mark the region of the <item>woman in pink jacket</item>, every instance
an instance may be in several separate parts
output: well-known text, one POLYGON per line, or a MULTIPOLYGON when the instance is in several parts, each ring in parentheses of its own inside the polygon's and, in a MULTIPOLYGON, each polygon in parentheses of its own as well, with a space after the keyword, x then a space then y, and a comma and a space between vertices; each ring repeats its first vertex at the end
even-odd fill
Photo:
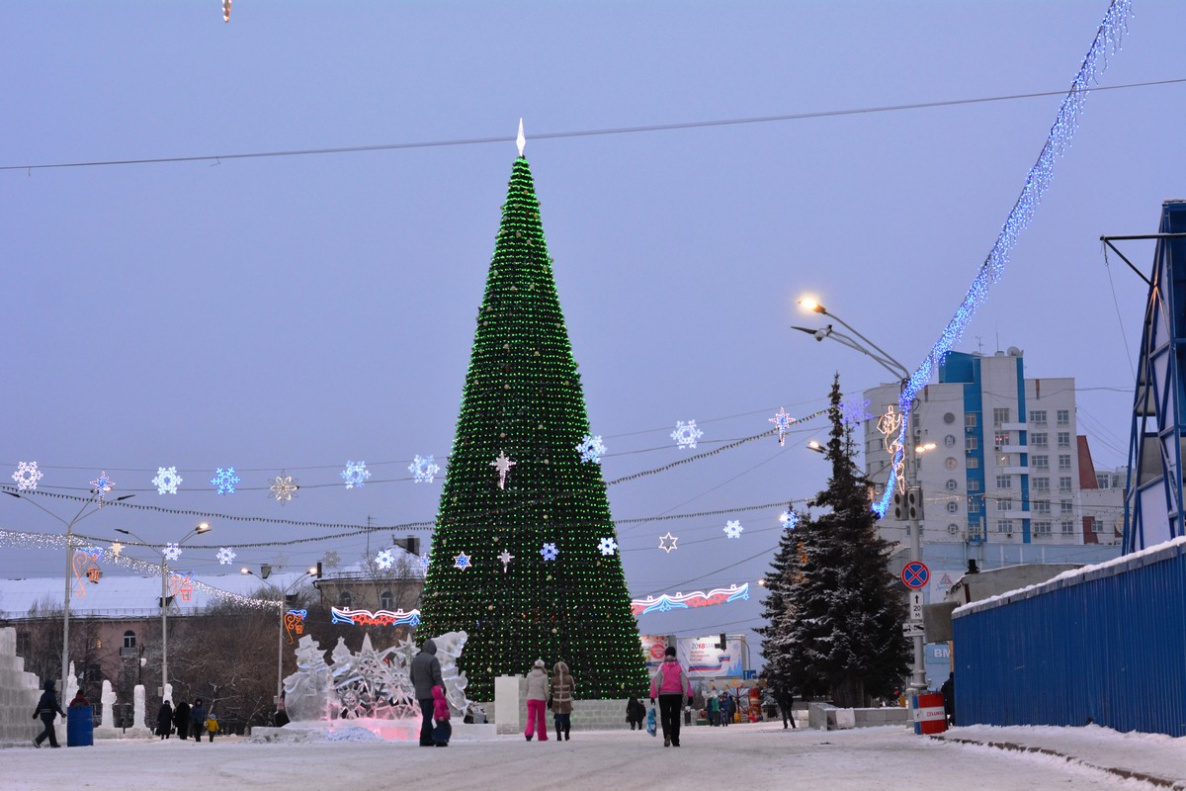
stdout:
POLYGON ((665 654, 665 660, 652 680, 650 694, 652 705, 658 697, 662 728, 664 735, 664 746, 680 747, 680 709, 684 699, 691 705, 693 698, 690 682, 686 673, 676 658, 675 646, 667 646, 665 654))

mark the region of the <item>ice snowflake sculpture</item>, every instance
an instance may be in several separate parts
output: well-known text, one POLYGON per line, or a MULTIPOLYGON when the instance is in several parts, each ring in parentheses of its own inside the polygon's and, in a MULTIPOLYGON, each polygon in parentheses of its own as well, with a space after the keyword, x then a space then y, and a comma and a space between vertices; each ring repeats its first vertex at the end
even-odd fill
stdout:
POLYGON ((723 529, 728 538, 739 538, 741 533, 744 529, 738 520, 730 520, 723 529))
POLYGON ((227 468, 216 468, 216 472, 214 476, 211 480, 211 484, 215 487, 217 494, 221 495, 234 494, 236 485, 241 481, 240 477, 235 474, 235 468, 232 466, 227 468))
POLYGON ((167 543, 162 553, 167 560, 172 561, 178 560, 182 553, 182 550, 178 543, 167 543))
POLYGON ((789 431, 792 424, 797 421, 786 412, 784 407, 780 407, 779 412, 769 419, 769 422, 774 423, 777 429, 779 442, 780 446, 785 446, 785 436, 789 431))
POLYGON ((600 435, 596 436, 586 434, 576 449, 579 452, 581 461, 600 464, 601 458, 606 453, 606 448, 600 435))
POLYGON ((841 418, 841 422, 845 424, 857 425, 873 417, 868 411, 871 401, 868 399, 861 399, 854 395, 840 404, 841 418))
POLYGON ((94 489, 94 493, 98 500, 100 507, 105 503, 105 495, 113 489, 115 484, 107 475, 104 470, 97 479, 89 482, 94 489))
POLYGON ((602 537, 598 544, 598 549, 603 556, 608 556, 613 555, 618 548, 618 545, 612 537, 602 537))
POLYGON ((388 570, 392 568, 395 558, 394 552, 390 549, 386 549, 378 553, 375 562, 377 567, 382 570, 388 570))
POLYGON ((221 565, 229 565, 234 561, 236 554, 231 547, 223 547, 216 553, 216 557, 221 565))
POLYGON ((697 441, 703 436, 703 432, 696 426, 695 420, 691 420, 686 423, 682 421, 677 421, 676 429, 671 434, 671 438, 676 441, 678 447, 682 449, 685 448, 695 449, 697 445, 697 441))
POLYGON ((294 477, 289 475, 278 475, 273 478, 269 488, 271 496, 278 502, 283 505, 292 500, 300 487, 294 477))
POLYGON ((413 461, 407 469, 413 474, 413 479, 416 484, 421 482, 432 483, 436 474, 440 472, 440 466, 434 463, 434 457, 431 455, 423 458, 416 454, 413 461))
POLYGON ((179 485, 182 481, 175 466, 167 467, 158 467, 157 475, 151 481, 153 485, 157 487, 158 494, 162 495, 167 494, 177 495, 179 485))
POLYGON ((23 462, 19 462, 17 470, 13 473, 12 478, 17 484, 18 491, 36 490, 38 483, 44 475, 39 469, 36 461, 27 463, 23 462))
POLYGON ((463 571, 472 566, 471 557, 463 553, 461 553, 455 557, 454 567, 463 571))
POLYGON ((541 549, 540 553, 544 561, 555 561, 558 555, 558 549, 554 543, 544 543, 541 549))
POLYGON ((799 522, 799 518, 797 514, 793 509, 780 515, 779 520, 785 530, 794 530, 799 522))
POLYGON ((355 487, 362 488, 366 480, 371 477, 371 472, 367 470, 365 461, 355 462, 348 460, 345 467, 339 474, 345 483, 345 488, 350 489, 355 487))

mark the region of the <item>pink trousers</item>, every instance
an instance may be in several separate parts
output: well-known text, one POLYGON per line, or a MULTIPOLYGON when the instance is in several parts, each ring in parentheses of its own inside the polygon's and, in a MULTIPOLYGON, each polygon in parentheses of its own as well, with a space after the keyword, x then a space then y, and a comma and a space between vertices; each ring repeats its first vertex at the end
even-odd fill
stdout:
POLYGON ((538 741, 547 741, 547 726, 545 718, 545 701, 539 700, 527 700, 527 724, 524 735, 531 736, 534 726, 536 730, 538 741))

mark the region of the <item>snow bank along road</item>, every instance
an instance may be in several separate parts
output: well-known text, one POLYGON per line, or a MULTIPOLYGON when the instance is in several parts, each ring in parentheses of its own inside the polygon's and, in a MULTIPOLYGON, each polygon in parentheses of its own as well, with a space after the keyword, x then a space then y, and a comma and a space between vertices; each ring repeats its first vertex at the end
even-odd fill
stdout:
POLYGON ((777 722, 716 728, 684 728, 681 748, 663 748, 662 740, 632 731, 573 732, 571 741, 526 742, 522 737, 503 736, 491 741, 455 741, 446 748, 420 748, 416 744, 355 741, 256 744, 245 738, 225 737, 212 743, 176 740, 104 741, 87 748, 38 749, 19 747, 0 751, 0 786, 4 791, 194 787, 234 791, 244 789, 377 791, 411 786, 452 791, 624 790, 748 788, 765 789, 821 788, 830 791, 922 791, 933 788, 957 788, 963 791, 1032 791, 1036 789, 1151 789, 1152 785, 1120 778, 1054 757, 936 741, 896 726, 840 732, 784 731, 777 722))

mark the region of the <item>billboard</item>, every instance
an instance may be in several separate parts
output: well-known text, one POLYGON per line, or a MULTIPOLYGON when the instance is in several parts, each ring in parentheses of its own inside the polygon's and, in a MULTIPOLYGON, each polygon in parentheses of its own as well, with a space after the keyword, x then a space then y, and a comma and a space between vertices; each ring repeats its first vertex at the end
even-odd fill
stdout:
POLYGON ((677 641, 677 657, 688 673, 689 677, 696 679, 731 677, 742 678, 744 673, 743 662, 743 639, 739 636, 728 636, 723 650, 718 647, 719 636, 693 638, 682 638, 677 641))
POLYGON ((654 674, 662 663, 664 659, 666 646, 670 643, 670 637, 662 635, 641 635, 640 639, 648 673, 654 674))

